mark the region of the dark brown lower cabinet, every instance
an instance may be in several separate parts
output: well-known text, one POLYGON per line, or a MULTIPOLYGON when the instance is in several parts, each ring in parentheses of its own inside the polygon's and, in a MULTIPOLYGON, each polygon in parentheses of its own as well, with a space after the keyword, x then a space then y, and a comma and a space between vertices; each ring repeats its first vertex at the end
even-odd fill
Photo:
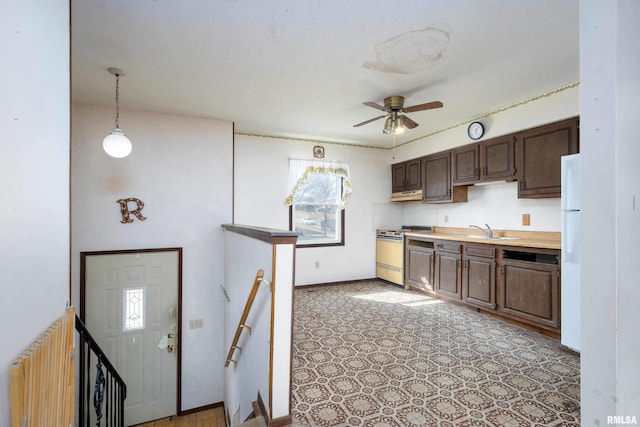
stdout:
POLYGON ((434 275, 434 246, 433 242, 428 242, 419 240, 407 239, 405 256, 406 264, 406 269, 405 284, 416 288, 433 291, 434 289, 433 283, 434 275))
POLYGON ((462 243, 454 241, 432 240, 408 237, 406 245, 405 254, 405 285, 422 290, 433 296, 458 300, 467 305, 484 310, 547 330, 558 334, 560 326, 560 271, 558 262, 560 251, 549 249, 515 248, 491 244, 462 243))
POLYGON ((461 245, 454 242, 436 242, 435 263, 435 274, 436 292, 452 298, 462 299, 462 292, 461 245))
POLYGON ((503 251, 503 257, 500 264, 499 294, 500 292, 499 311, 506 316, 530 323, 558 330, 560 326, 559 297, 560 293, 559 282, 560 272, 557 262, 557 255, 507 251, 503 251))
POLYGON ((494 310, 496 307, 495 297, 496 273, 496 267, 495 250, 493 246, 487 245, 477 246, 465 245, 463 261, 463 279, 462 296, 464 301, 469 304, 483 308, 494 310))

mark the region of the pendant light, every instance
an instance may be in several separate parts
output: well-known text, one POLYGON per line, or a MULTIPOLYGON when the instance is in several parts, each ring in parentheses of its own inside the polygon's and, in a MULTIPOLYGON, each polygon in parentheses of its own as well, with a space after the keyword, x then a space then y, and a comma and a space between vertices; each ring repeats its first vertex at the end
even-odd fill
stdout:
POLYGON ((125 72, 123 70, 116 68, 109 68, 108 71, 116 76, 116 93, 115 91, 116 108, 115 127, 110 134, 105 137, 103 141, 103 150, 109 155, 115 158, 123 158, 129 155, 132 150, 132 144, 123 131, 119 127, 119 80, 120 76, 124 76, 125 72))

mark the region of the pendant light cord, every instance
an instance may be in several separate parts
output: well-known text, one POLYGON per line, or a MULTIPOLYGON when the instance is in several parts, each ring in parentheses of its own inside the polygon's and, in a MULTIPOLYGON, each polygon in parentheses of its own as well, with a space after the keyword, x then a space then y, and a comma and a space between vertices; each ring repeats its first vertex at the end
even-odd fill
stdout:
POLYGON ((116 110, 115 127, 119 129, 119 79, 120 75, 116 73, 116 110))

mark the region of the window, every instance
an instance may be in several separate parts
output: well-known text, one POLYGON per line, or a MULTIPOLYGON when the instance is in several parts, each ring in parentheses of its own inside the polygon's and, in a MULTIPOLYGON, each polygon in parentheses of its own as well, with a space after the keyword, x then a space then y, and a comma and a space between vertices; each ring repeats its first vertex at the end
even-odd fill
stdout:
POLYGON ((123 332, 145 329, 144 303, 145 301, 145 290, 144 286, 139 288, 127 288, 123 289, 123 332))
POLYGON ((290 160, 290 195, 286 201, 290 208, 290 229, 299 233, 298 246, 303 247, 317 246, 344 245, 344 205, 348 199, 351 189, 347 165, 342 163, 299 160, 290 160))

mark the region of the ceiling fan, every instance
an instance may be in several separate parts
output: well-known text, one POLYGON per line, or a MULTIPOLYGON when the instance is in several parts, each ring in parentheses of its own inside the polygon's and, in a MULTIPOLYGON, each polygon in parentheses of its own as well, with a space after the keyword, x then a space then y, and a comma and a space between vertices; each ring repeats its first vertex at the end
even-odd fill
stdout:
POLYGON ((393 133, 401 133, 406 128, 412 129, 420 125, 408 117, 398 113, 407 113, 432 109, 444 107, 441 101, 435 101, 416 105, 409 107, 404 107, 404 96, 390 96, 384 99, 384 106, 378 104, 373 102, 364 102, 363 104, 386 112, 387 114, 376 117, 354 125, 354 127, 358 127, 380 119, 386 117, 385 125, 382 132, 386 134, 393 133))

